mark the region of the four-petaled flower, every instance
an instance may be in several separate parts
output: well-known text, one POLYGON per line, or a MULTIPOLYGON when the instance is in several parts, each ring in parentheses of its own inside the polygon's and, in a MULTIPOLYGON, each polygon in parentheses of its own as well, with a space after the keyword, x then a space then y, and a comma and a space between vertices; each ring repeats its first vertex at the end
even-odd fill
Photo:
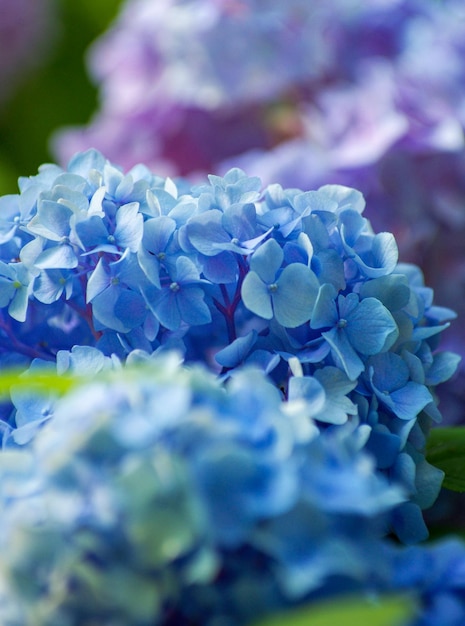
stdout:
POLYGON ((310 324, 313 329, 328 328, 321 333, 330 346, 332 355, 335 360, 344 370, 351 380, 355 380, 365 369, 365 364, 361 357, 377 354, 388 350, 394 343, 398 335, 398 329, 395 321, 388 309, 375 298, 370 297, 360 300, 356 293, 350 293, 346 296, 337 293, 333 286, 329 284, 323 284, 320 289, 310 324))
POLYGON ((319 287, 318 279, 312 270, 306 265, 302 263, 292 263, 281 269, 284 254, 279 244, 274 239, 270 239, 254 252, 250 261, 250 269, 242 284, 242 299, 246 307, 252 312, 265 319, 275 318, 278 323, 285 327, 294 328, 303 324, 311 318, 319 287))

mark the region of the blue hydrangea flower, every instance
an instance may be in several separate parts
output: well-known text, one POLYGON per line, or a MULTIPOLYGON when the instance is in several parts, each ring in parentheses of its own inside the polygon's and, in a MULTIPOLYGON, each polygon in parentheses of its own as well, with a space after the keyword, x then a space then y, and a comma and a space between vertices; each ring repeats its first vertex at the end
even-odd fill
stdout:
POLYGON ((319 285, 318 280, 312 270, 302 263, 293 263, 288 265, 280 271, 284 256, 282 249, 274 239, 269 239, 252 256, 250 263, 250 269, 242 285, 242 298, 247 309, 266 319, 275 318, 278 323, 285 327, 293 328, 309 321, 312 315, 319 285))
MULTIPOLYGON (((17 230, 8 222, 0 249, 0 277, 4 286, 0 309, 0 362, 25 366, 34 359, 56 363, 58 355, 85 346, 124 362, 134 350, 151 353, 177 348, 188 362, 203 362, 227 381, 246 363, 267 372, 283 396, 305 405, 317 396, 325 400, 313 416, 317 424, 332 428, 349 423, 372 428, 363 445, 373 454, 378 472, 395 484, 403 484, 410 497, 409 506, 399 507, 387 523, 409 543, 426 534, 420 511, 432 498, 425 484, 429 469, 424 463, 425 438, 418 436, 441 418, 432 391, 453 374, 459 360, 451 352, 439 350, 439 337, 455 313, 435 305, 432 290, 425 286, 419 267, 397 263, 397 246, 389 233, 376 234, 363 214, 366 204, 360 191, 332 184, 310 192, 273 186, 260 190, 260 180, 237 169, 195 185, 154 175, 142 164, 125 173, 94 150, 77 154, 65 170, 52 164, 41 167, 37 176, 20 180, 20 194, 1 200, 8 216, 18 216, 22 226, 17 230)), ((24 413, 5 403, 1 415, 6 440, 11 443, 24 413)), ((436 494, 440 485, 437 475, 432 482, 436 494)))

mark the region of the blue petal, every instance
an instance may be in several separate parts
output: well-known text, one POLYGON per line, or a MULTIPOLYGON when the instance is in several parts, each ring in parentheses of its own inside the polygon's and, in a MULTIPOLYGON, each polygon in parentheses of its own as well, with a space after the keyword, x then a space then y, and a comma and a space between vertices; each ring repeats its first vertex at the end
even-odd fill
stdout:
POLYGON ((98 245, 108 243, 108 232, 101 218, 97 215, 93 215, 88 218, 77 223, 75 227, 76 234, 82 244, 86 250, 93 248, 98 245))
POLYGON ((379 301, 374 298, 366 298, 360 302, 358 306, 347 316, 347 323, 346 332, 350 342, 359 353, 366 355, 373 355, 389 348, 396 341, 398 334, 398 328, 391 314, 379 301))
POLYGON ((406 276, 399 274, 393 274, 369 280, 361 285, 360 292, 361 298, 373 297, 380 301, 388 310, 393 311, 400 310, 408 304, 410 297, 410 289, 406 276))
POLYGON ((319 292, 315 304, 310 324, 311 328, 316 329, 335 326, 338 321, 338 314, 335 299, 337 293, 332 284, 324 284, 319 288, 319 292))
POLYGON ((164 327, 170 330, 177 330, 181 323, 181 316, 177 304, 174 292, 169 287, 160 290, 155 288, 144 289, 143 294, 148 306, 155 316, 164 327))
POLYGON ((108 267, 101 258, 96 267, 90 276, 87 283, 86 302, 90 303, 93 299, 110 285, 110 279, 108 267))
POLYGON ((142 246, 151 253, 156 254, 165 251, 172 238, 176 228, 176 222, 172 219, 166 216, 160 216, 146 221, 143 226, 142 246))
POLYGON ((350 380, 355 380, 364 371, 365 367, 363 362, 353 348, 348 339, 343 329, 334 328, 326 332, 323 332, 322 334, 331 347, 333 355, 337 363, 340 363, 350 380))
POLYGON ((271 303, 271 297, 266 284, 263 282, 255 272, 251 271, 245 276, 242 286, 241 291, 242 300, 246 308, 260 317, 267 319, 272 319, 273 315, 273 309, 271 303))
POLYGON ((64 290, 64 283, 62 282, 63 276, 59 270, 51 270, 47 271, 42 271, 34 282, 33 291, 34 297, 41 302, 47 304, 51 304, 59 299, 64 290))
POLYGON ((269 239, 258 248, 253 254, 250 261, 250 269, 256 273, 265 283, 273 283, 275 280, 277 272, 283 262, 284 254, 280 245, 273 239, 269 239))
POLYGON ((224 251, 219 254, 210 257, 206 256, 201 257, 199 260, 202 266, 202 271, 205 278, 216 284, 229 284, 237 281, 239 272, 237 259, 233 253, 226 251, 224 251))
POLYGON ((41 269, 71 269, 76 268, 78 264, 78 260, 72 246, 65 244, 58 245, 48 248, 39 254, 35 261, 35 266, 41 269))
MULTIPOLYGON (((325 404, 326 398, 325 390, 318 380, 314 377, 306 376, 300 376, 298 377, 290 377, 288 385, 288 400, 291 402, 295 400, 305 400, 308 406, 309 415, 313 417, 319 413, 325 404)), ((332 420, 323 420, 327 422, 332 420)))
POLYGON ((186 226, 187 234, 192 245, 201 253, 208 256, 214 256, 223 250, 222 244, 229 244, 231 240, 230 236, 225 230, 222 225, 222 212, 216 209, 212 209, 192 218, 186 226))
POLYGON ((142 324, 146 314, 146 305, 144 299, 137 293, 126 289, 122 289, 118 286, 112 286, 96 296, 92 301, 92 309, 94 317, 104 326, 117 332, 127 333, 134 328, 142 324))
POLYGON ((8 308, 8 312, 12 318, 20 322, 24 322, 26 319, 28 305, 29 299, 29 290, 27 286, 23 286, 16 289, 16 293, 10 303, 8 308))
POLYGON ((242 242, 255 238, 258 234, 256 224, 256 210, 254 204, 249 203, 247 204, 236 204, 229 207, 224 211, 222 222, 224 228, 231 236, 242 242))
POLYGON ((426 373, 426 385, 436 385, 447 381, 455 372, 462 357, 457 354, 446 351, 435 355, 431 366, 426 373))
POLYGON ((219 351, 215 355, 215 360, 224 367, 232 368, 237 366, 242 363, 249 353, 257 338, 257 332, 254 330, 244 336, 236 339, 226 347, 219 351))
POLYGON ((32 218, 27 227, 28 231, 46 238, 53 241, 60 241, 61 238, 69 235, 70 229, 70 219, 73 213, 70 209, 63 204, 47 200, 42 200, 38 207, 38 212, 36 216, 32 218))
POLYGON ((274 315, 278 323, 288 328, 294 328, 308 321, 312 315, 319 288, 319 282, 315 275, 306 265, 299 263, 295 263, 285 267, 277 282, 277 290, 271 294, 274 315))
POLYGON ((206 324, 211 321, 211 312, 204 300, 205 295, 203 289, 199 287, 187 286, 189 287, 181 287, 181 288, 176 297, 177 303, 182 320, 193 326, 206 324))
POLYGON ((328 283, 332 284, 337 291, 345 289, 346 285, 343 262, 336 250, 332 249, 322 250, 312 257, 311 268, 317 276, 321 284, 328 283))
POLYGON ((336 367, 328 366, 316 371, 314 376, 324 388, 326 395, 326 400, 324 405, 320 411, 312 417, 317 420, 328 423, 337 424, 342 424, 346 422, 349 415, 356 415, 358 411, 356 406, 346 395, 356 387, 356 382, 348 379, 345 373, 336 367))
POLYGON ((378 390, 390 392, 394 391, 405 386, 409 379, 410 375, 409 369, 407 364, 399 355, 389 352, 371 357, 368 362, 370 369, 371 378, 374 385, 378 390))
POLYGON ((429 535, 428 530, 423 519, 422 512, 418 505, 411 502, 404 502, 395 508, 393 516, 393 524, 394 530, 402 543, 409 545, 418 543, 427 539, 429 535))
POLYGON ((433 399, 432 395, 426 387, 415 382, 409 381, 405 386, 390 393, 384 393, 374 389, 379 400, 401 419, 406 420, 410 420, 415 419, 418 415, 433 399))
POLYGON ((157 286, 159 288, 161 288, 160 277, 160 263, 157 257, 149 252, 144 248, 140 248, 137 253, 137 258, 140 266, 142 270, 150 282, 157 286))
POLYGON ((128 248, 132 252, 136 252, 142 238, 143 230, 143 219, 142 215, 139 211, 139 202, 133 202, 124 205, 119 208, 116 215, 116 228, 114 232, 114 236, 118 244, 122 248, 128 248))

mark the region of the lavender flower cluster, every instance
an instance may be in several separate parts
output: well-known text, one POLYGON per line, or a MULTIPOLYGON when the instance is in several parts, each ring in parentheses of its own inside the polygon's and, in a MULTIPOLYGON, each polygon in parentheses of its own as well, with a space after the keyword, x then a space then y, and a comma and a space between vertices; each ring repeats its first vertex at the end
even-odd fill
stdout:
MULTIPOLYGON (((463 169, 465 164, 464 121, 465 90, 463 33, 465 14, 461 0, 353 0, 266 2, 256 0, 127 0, 114 26, 95 44, 90 57, 90 71, 100 88, 101 107, 88 127, 59 134, 54 145, 63 163, 77 150, 96 147, 127 168, 141 161, 166 175, 197 175, 199 171, 221 174, 237 166, 271 184, 310 189, 337 182, 361 190, 368 201, 368 215, 376 229, 395 233, 403 259, 419 264, 442 302, 464 314, 463 238, 465 234, 463 169)), ((463 421, 462 383, 452 388, 447 385, 448 421, 463 421)), ((446 334, 446 342, 455 350, 465 342, 462 326, 446 334)))

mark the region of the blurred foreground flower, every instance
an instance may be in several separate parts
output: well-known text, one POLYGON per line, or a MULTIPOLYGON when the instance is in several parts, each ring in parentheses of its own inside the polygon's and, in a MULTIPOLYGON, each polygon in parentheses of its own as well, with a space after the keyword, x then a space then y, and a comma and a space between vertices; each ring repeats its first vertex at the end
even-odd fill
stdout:
MULTIPOLYGON (((465 563, 465 547, 437 552, 420 547, 408 552, 382 539, 386 531, 387 513, 407 496, 404 490, 376 474, 372 456, 362 448, 371 428, 354 424, 321 429, 312 418, 318 416, 326 394, 321 387, 306 404, 297 399, 283 402, 276 387, 259 371, 249 367, 233 374, 226 387, 202 366, 181 367, 177 353, 154 357, 133 351, 123 369, 92 378, 56 402, 54 417, 46 423, 30 446, 0 452, 0 505, 2 522, 0 580, 0 617, 4 626, 90 626, 94 624, 128 626, 242 624, 287 607, 323 597, 337 597, 345 592, 368 594, 405 590, 418 600, 423 616, 421 624, 435 624, 436 602, 456 602, 454 615, 463 618, 463 578, 444 578, 441 590, 425 580, 425 571, 452 571, 453 562, 465 563)), ((95 358, 96 348, 83 348, 80 357, 95 358)))

